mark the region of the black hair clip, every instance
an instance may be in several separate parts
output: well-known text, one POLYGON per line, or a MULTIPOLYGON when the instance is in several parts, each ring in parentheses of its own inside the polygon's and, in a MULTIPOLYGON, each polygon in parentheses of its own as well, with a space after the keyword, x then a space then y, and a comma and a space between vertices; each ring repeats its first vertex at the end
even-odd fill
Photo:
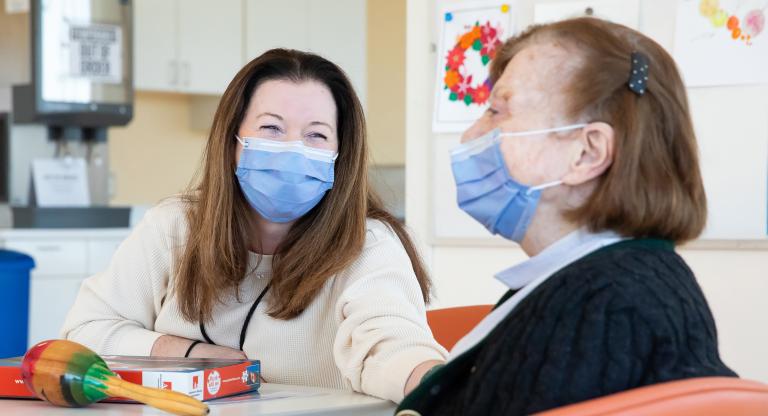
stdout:
POLYGON ((647 86, 649 71, 649 61, 646 55, 640 52, 633 52, 631 55, 631 67, 628 84, 630 90, 639 96, 642 96, 645 92, 647 86))

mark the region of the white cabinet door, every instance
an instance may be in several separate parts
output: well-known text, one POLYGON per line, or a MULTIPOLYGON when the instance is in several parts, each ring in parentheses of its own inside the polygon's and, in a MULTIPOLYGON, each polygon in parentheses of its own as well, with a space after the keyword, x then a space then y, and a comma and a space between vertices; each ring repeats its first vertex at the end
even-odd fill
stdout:
POLYGON ((243 13, 242 0, 184 0, 179 2, 179 35, 180 89, 185 92, 205 94, 221 94, 242 65, 243 59, 243 37, 242 33, 243 13))
POLYGON ((134 48, 135 88, 140 90, 173 91, 177 89, 179 66, 177 56, 178 35, 177 18, 177 0, 134 0, 134 48))
POLYGON ((271 48, 282 47, 314 52, 336 63, 347 73, 364 106, 366 98, 366 83, 367 13, 365 0, 285 0, 281 1, 259 0, 245 0, 246 18, 245 30, 246 60, 253 59, 271 48))
POLYGON ((341 67, 347 73, 364 107, 366 102, 367 64, 367 17, 366 0, 310 0, 308 9, 310 18, 309 25, 309 40, 308 49, 326 58, 341 67))
POLYGON ((85 278, 87 270, 88 244, 82 239, 58 238, 39 238, 6 240, 5 248, 26 253, 34 259, 35 267, 31 272, 28 334, 28 347, 44 340, 59 338, 59 332, 66 316, 77 295, 81 282, 85 278))
POLYGON ((29 324, 28 347, 44 340, 59 338, 59 334, 67 314, 75 300, 84 276, 80 275, 40 276, 32 275, 30 290, 29 324))
POLYGON ((36 239, 26 239, 10 240, 5 243, 5 248, 18 251, 27 254, 35 260, 35 267, 32 271, 32 277, 38 276, 65 275, 77 275, 82 276, 86 274, 87 245, 84 241, 54 238, 40 238, 36 239))
POLYGON ((333 29, 309 14, 311 0, 244 0, 245 6, 245 38, 246 54, 245 58, 247 62, 273 48, 286 48, 302 50, 309 50, 309 37, 315 35, 320 31, 333 29))

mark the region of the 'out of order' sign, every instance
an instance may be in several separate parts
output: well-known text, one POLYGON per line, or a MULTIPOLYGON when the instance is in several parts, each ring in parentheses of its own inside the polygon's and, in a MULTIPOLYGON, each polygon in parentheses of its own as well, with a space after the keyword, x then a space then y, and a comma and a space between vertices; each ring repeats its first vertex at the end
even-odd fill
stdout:
POLYGON ((121 27, 115 25, 101 24, 86 24, 84 25, 70 25, 68 31, 70 58, 70 76, 86 78, 96 81, 117 83, 121 82, 122 68, 121 56, 122 34, 121 27))

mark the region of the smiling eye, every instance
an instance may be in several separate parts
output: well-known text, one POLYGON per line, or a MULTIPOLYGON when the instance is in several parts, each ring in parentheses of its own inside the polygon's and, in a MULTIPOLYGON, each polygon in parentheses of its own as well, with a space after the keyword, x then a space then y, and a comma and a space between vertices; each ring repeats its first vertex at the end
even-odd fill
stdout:
POLYGON ((310 133, 307 135, 309 138, 316 139, 327 140, 327 136, 321 133, 313 132, 315 133, 310 133))
POLYGON ((275 125, 265 125, 260 127, 260 130, 264 130, 269 131, 275 133, 283 131, 277 126, 275 125))
POLYGON ((488 107, 487 111, 486 109, 486 113, 492 116, 499 114, 499 111, 498 111, 491 107, 488 107))

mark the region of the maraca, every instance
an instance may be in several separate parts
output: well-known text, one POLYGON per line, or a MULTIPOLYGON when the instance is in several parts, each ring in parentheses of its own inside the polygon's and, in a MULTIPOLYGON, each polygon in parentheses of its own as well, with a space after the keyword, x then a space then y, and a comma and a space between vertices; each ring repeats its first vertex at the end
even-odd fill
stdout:
POLYGON ((37 344, 25 354, 22 364, 22 375, 25 385, 39 398, 58 406, 73 407, 82 407, 109 397, 125 397, 179 415, 206 415, 209 411, 208 406, 196 399, 178 392, 146 387, 124 381, 108 368, 104 360, 91 350, 77 343, 64 340, 49 340, 37 344))

